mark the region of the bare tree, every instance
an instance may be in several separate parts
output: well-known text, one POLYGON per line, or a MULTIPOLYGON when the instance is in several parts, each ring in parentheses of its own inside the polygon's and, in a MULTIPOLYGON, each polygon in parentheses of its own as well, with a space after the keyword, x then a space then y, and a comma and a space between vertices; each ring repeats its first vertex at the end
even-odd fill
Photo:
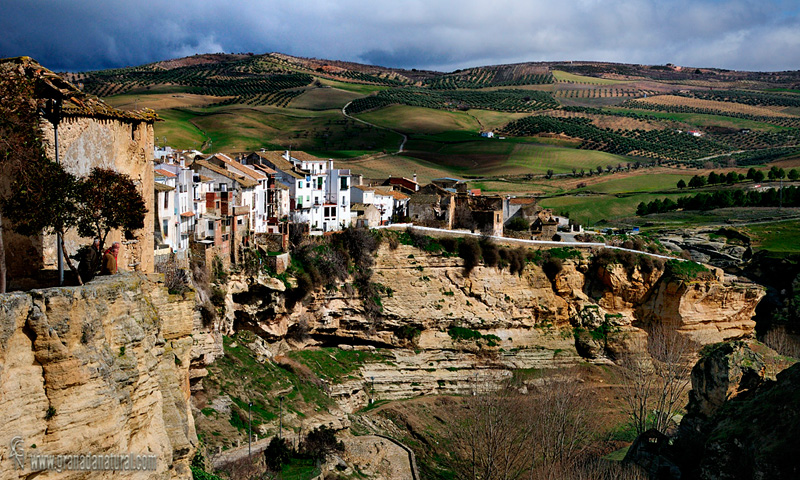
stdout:
POLYGON ((531 467, 530 451, 529 447, 532 433, 526 412, 524 399, 518 394, 509 390, 480 393, 469 399, 462 419, 451 431, 450 441, 453 446, 449 463, 457 479, 462 480, 489 479, 508 480, 520 479, 531 467))
POLYGON ((592 420, 592 403, 587 391, 581 382, 573 378, 546 378, 542 380, 540 391, 533 398, 531 419, 533 433, 532 452, 536 463, 535 468, 540 478, 559 478, 558 472, 577 466, 592 438, 595 429, 592 420))
POLYGON ((687 391, 690 381, 690 373, 696 357, 697 345, 686 336, 681 334, 674 328, 660 324, 652 326, 648 336, 647 352, 635 353, 624 356, 620 361, 623 379, 622 386, 625 410, 638 435, 653 427, 663 433, 667 430, 679 403, 687 391))

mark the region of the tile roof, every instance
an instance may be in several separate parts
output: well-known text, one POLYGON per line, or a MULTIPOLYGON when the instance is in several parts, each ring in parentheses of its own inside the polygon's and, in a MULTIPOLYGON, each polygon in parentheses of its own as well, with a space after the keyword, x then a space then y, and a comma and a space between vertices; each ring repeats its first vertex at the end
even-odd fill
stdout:
POLYGON ((203 160, 195 160, 194 165, 210 170, 213 172, 235 181, 247 188, 251 188, 256 186, 259 184, 254 180, 246 177, 242 175, 238 175, 221 167, 203 160))
POLYGON ((257 180, 262 180, 268 178, 263 172, 257 171, 251 167, 240 163, 223 154, 216 154, 209 157, 207 157, 206 160, 216 159, 225 165, 230 167, 235 170, 240 174, 243 174, 257 180))
POLYGON ((182 217, 187 218, 195 216, 196 215, 192 212, 184 212, 179 215, 182 217))
POLYGON ((282 152, 276 151, 267 151, 265 152, 254 152, 257 156, 270 163, 278 170, 296 178, 305 178, 305 175, 302 175, 294 170, 294 165, 286 159, 282 157, 282 152))
POLYGON ((259 164, 248 165, 264 172, 270 175, 273 175, 277 173, 275 170, 265 165, 259 164))
POLYGON ((159 182, 154 182, 154 190, 158 192, 164 192, 173 191, 175 188, 164 184, 159 182))
POLYGON ((524 205, 535 204, 537 201, 537 199, 532 197, 519 197, 515 198, 511 198, 509 201, 510 204, 515 205, 524 205))
POLYGON ((163 169, 155 169, 154 172, 155 173, 165 177, 171 178, 175 178, 178 176, 177 175, 167 170, 163 169))
POLYGON ((410 196, 396 190, 392 190, 388 192, 393 196, 395 200, 405 200, 410 198, 410 196))
POLYGON ((0 75, 6 76, 17 75, 30 78, 36 82, 36 95, 40 98, 62 99, 62 115, 68 117, 84 117, 112 119, 136 123, 143 122, 151 123, 161 120, 152 109, 147 109, 136 111, 124 111, 113 108, 98 98, 87 94, 57 74, 44 67, 30 57, 21 57, 0 59, 0 75))
MULTIPOLYGON (((327 161, 327 159, 314 156, 302 151, 290 151, 290 155, 294 158, 301 161, 316 161, 314 162, 323 161, 327 161)), ((281 154, 284 152, 280 152, 281 154)))

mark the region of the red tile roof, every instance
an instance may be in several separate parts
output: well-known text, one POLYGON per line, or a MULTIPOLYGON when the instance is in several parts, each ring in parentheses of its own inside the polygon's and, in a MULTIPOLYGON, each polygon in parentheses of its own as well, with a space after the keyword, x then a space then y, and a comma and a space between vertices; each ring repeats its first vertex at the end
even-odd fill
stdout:
POLYGON ((169 178, 175 178, 178 176, 177 175, 164 169, 155 169, 153 172, 169 178))

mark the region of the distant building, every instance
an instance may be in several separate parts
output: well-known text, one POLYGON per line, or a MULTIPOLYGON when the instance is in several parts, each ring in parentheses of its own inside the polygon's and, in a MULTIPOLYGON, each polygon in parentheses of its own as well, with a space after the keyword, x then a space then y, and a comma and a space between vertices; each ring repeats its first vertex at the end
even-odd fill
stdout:
POLYGON ((481 137, 488 138, 494 138, 494 132, 492 131, 488 131, 486 132, 481 132, 481 137))

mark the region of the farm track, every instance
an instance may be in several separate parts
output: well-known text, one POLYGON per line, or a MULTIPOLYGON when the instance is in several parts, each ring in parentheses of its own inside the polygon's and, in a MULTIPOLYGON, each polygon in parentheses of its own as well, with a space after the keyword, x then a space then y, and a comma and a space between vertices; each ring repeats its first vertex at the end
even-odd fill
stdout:
POLYGON ((366 125, 371 126, 375 128, 385 130, 402 136, 403 139, 400 144, 397 152, 392 154, 399 154, 404 151, 404 147, 408 139, 407 135, 402 133, 385 127, 379 126, 347 114, 346 109, 352 102, 352 100, 342 107, 342 113, 344 117, 354 120, 366 125))

